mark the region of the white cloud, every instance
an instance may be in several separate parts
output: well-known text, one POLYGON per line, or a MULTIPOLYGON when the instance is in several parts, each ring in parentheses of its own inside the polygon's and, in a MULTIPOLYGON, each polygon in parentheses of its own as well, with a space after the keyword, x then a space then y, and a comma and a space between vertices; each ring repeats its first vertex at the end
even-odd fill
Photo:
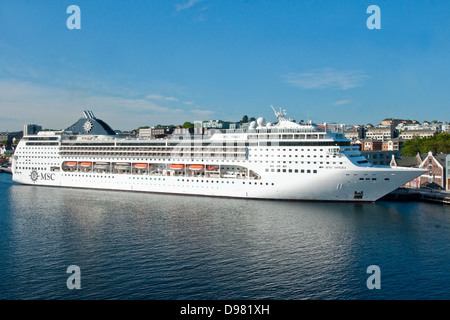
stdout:
POLYGON ((292 86, 304 89, 328 89, 328 88, 345 90, 361 86, 368 77, 363 71, 357 70, 344 70, 342 71, 331 68, 324 68, 324 69, 301 73, 296 73, 292 72, 284 76, 284 81, 292 86))
POLYGON ((160 104, 156 101, 150 101, 145 98, 135 98, 95 94, 82 90, 76 90, 45 86, 23 81, 0 80, 0 106, 2 114, 0 121, 0 131, 15 131, 22 130, 24 124, 35 123, 41 125, 45 128, 60 129, 66 128, 82 116, 82 110, 91 110, 98 117, 111 125, 113 129, 127 130, 135 128, 141 125, 154 125, 158 123, 169 124, 178 124, 193 120, 189 117, 190 112, 181 108, 168 107, 160 104))
POLYGON ((175 5, 177 13, 178 12, 188 9, 192 7, 198 3, 202 1, 203 0, 189 0, 188 2, 181 4, 177 4, 175 5))
POLYGON ((146 98, 150 100, 163 101, 178 101, 178 99, 174 97, 167 97, 162 95, 156 94, 150 94, 152 95, 147 95, 146 98))
POLYGON ((343 105, 351 103, 351 100, 337 100, 339 101, 335 101, 334 104, 335 105, 343 105))
POLYGON ((209 110, 193 109, 194 110, 190 110, 190 112, 197 116, 204 117, 206 118, 214 114, 214 111, 209 110))

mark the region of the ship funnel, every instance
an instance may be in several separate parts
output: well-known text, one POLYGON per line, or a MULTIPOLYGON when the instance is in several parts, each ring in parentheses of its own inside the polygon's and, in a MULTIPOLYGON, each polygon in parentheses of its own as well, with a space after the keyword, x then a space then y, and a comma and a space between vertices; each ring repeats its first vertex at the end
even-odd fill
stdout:
POLYGON ((87 110, 83 111, 83 114, 85 118, 90 119, 95 119, 95 117, 92 111, 85 111, 87 110))

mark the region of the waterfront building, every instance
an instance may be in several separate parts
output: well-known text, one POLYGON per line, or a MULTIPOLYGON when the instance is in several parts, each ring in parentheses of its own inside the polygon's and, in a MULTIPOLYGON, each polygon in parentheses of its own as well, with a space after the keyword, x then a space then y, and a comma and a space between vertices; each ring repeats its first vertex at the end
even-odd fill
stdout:
POLYGON ((210 120, 202 123, 202 127, 204 128, 223 129, 229 129, 229 123, 225 122, 221 120, 210 120))
POLYGON ((200 127, 186 128, 181 127, 177 127, 173 132, 173 135, 176 136, 184 136, 199 135, 203 135, 208 133, 208 130, 204 128, 200 127))
POLYGON ((426 169, 429 171, 419 177, 421 185, 431 185, 433 184, 439 188, 446 189, 445 181, 446 182, 445 178, 446 174, 445 169, 445 162, 446 154, 441 154, 435 155, 431 152, 429 152, 422 162, 419 168, 426 169))
POLYGON ((172 134, 175 129, 175 127, 171 126, 157 126, 159 127, 147 128, 139 129, 139 137, 143 139, 160 139, 164 138, 169 135, 172 134))
POLYGON ((399 157, 400 155, 400 151, 394 151, 379 150, 375 151, 361 151, 361 154, 365 157, 366 157, 368 161, 375 165, 390 165, 390 164, 392 157, 399 157))
POLYGON ((345 130, 344 133, 346 138, 352 141, 355 141, 362 138, 357 130, 345 130))
POLYGON ((433 136, 436 132, 435 130, 429 129, 418 129, 416 130, 407 130, 403 131, 399 134, 399 138, 405 139, 405 140, 409 139, 413 139, 415 137, 424 138, 433 136))
POLYGON ((362 126, 357 126, 344 130, 345 137, 353 141, 354 141, 366 138, 365 137, 365 128, 362 126))
POLYGON ((144 139, 151 139, 152 137, 152 128, 142 128, 140 129, 139 130, 139 135, 138 133, 139 138, 144 139))
POLYGON ((449 191, 450 191, 450 155, 449 153, 446 157, 445 163, 446 171, 446 190, 449 191))
POLYGON ((393 125, 388 125, 390 126, 380 126, 369 128, 366 131, 365 136, 367 139, 380 140, 386 140, 391 139, 395 137, 395 129, 393 125))
POLYGON ((441 132, 445 132, 450 133, 450 124, 446 122, 443 122, 441 125, 441 132))
MULTIPOLYGON (((423 160, 420 154, 418 152, 416 156, 401 156, 397 157, 394 155, 392 156, 390 164, 391 167, 401 167, 418 168, 420 164, 421 164, 423 160)), ((421 187, 420 186, 420 179, 421 178, 417 177, 404 184, 403 187, 416 189, 421 187)))
POLYGON ((382 142, 382 150, 387 151, 400 151, 403 145, 404 140, 401 138, 395 138, 385 141, 382 142))
POLYGON ((361 148, 359 148, 363 151, 381 151, 382 149, 382 142, 381 140, 369 139, 364 139, 359 141, 360 143, 361 148))
POLYGON ((400 124, 405 122, 405 120, 389 118, 385 118, 387 119, 382 120, 381 125, 385 126, 389 126, 393 125, 394 127, 400 124))
POLYGON ((443 154, 433 154, 431 151, 426 154, 422 154, 418 153, 415 157, 392 157, 390 164, 393 167, 403 167, 418 168, 427 170, 424 174, 408 182, 404 187, 416 188, 425 187, 429 187, 441 189, 448 189, 448 176, 446 170, 446 158, 449 155, 443 154))
POLYGON ((24 125, 23 134, 23 135, 27 135, 36 134, 40 131, 42 131, 42 126, 40 126, 36 124, 26 124, 28 125, 24 125))

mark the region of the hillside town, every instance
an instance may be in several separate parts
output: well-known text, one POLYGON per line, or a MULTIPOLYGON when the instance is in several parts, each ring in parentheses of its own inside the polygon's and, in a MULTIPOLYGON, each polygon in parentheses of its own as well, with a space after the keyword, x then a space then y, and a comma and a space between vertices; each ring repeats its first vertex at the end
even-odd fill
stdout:
MULTIPOLYGON (((318 129, 342 132, 351 141, 351 145, 358 147, 367 160, 375 165, 382 165, 419 168, 428 170, 425 174, 407 183, 404 187, 411 189, 428 189, 446 191, 450 191, 450 124, 446 122, 436 121, 429 122, 425 121, 421 123, 416 120, 410 120, 387 118, 377 125, 370 124, 365 125, 325 124, 317 124, 318 129), (404 146, 414 139, 419 140, 440 136, 444 137, 444 144, 441 149, 417 151, 413 154, 406 154, 404 146)), ((245 115, 240 122, 230 122, 219 120, 195 121, 194 123, 188 122, 178 126, 170 125, 145 126, 128 132, 116 131, 121 137, 136 137, 144 139, 166 139, 173 134, 181 135, 204 134, 211 129, 248 129, 256 119, 245 115)), ((0 166, 5 167, 10 166, 10 159, 19 140, 25 135, 34 134, 43 130, 42 126, 34 124, 26 124, 21 132, 6 132, 0 133, 0 166)))

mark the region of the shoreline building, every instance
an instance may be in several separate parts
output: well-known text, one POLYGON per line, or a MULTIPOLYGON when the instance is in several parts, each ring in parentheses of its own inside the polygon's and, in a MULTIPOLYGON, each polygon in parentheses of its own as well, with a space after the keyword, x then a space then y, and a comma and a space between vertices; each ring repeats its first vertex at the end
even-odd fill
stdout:
POLYGON ((388 140, 396 137, 395 132, 395 128, 392 124, 388 126, 378 126, 366 129, 365 136, 366 139, 381 140, 388 140))
POLYGON ((393 156, 390 163, 391 167, 404 167, 424 169, 428 171, 405 184, 404 187, 415 188, 427 187, 448 190, 449 186, 448 166, 450 159, 448 154, 433 154, 431 151, 426 154, 422 154, 418 153, 415 157, 403 157, 397 158, 393 156))
POLYGON ((446 165, 445 164, 446 170, 446 190, 449 191, 450 191, 450 155, 449 153, 446 157, 445 161, 446 165))
POLYGON ((42 126, 40 126, 36 124, 25 124, 23 130, 23 135, 27 135, 36 134, 40 131, 42 131, 42 126))
POLYGON ((427 137, 431 137, 435 135, 436 131, 431 129, 415 129, 411 130, 407 130, 403 131, 399 134, 399 138, 406 140, 412 139, 415 137, 423 138, 427 137))

